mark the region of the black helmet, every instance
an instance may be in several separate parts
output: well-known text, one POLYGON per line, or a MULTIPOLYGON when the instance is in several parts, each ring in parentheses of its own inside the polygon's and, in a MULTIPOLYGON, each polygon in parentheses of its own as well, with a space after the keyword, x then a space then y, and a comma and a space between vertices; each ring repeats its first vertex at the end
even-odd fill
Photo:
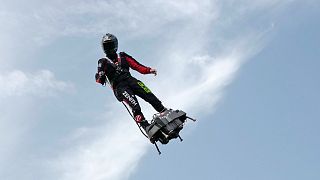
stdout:
POLYGON ((117 52, 118 46, 118 42, 117 38, 113 34, 107 33, 107 34, 103 36, 102 41, 102 47, 105 53, 108 54, 112 54, 116 52, 117 52))

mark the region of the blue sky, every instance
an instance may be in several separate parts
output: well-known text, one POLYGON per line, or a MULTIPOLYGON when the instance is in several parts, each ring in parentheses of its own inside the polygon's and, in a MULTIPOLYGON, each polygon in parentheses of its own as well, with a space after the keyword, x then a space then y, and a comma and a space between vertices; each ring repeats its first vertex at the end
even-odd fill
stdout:
MULTIPOLYGON (((301 2, 292 0, 228 1, 154 1, 138 0, 134 2, 126 1, 43 1, 35 0, 26 2, 5 0, 0 7, 1 37, 0 50, 0 178, 8 180, 25 179, 99 180, 174 179, 220 179, 224 180, 245 179, 320 179, 319 154, 320 148, 318 127, 320 114, 319 81, 320 23, 318 22, 320 3, 312 0, 301 2), (109 89, 101 87, 93 81, 97 61, 103 54, 99 42, 105 32, 112 32, 119 37, 119 49, 130 54, 144 64, 158 69, 158 76, 133 74, 147 84, 166 106, 185 110, 198 119, 197 123, 189 122, 181 134, 185 142, 174 141, 166 146, 159 146, 164 153, 159 157, 155 150, 140 133, 120 103, 116 101, 109 89), (155 173, 158 168, 161 172, 155 173)), ((145 114, 150 117, 155 112, 149 105, 141 101, 145 114)))

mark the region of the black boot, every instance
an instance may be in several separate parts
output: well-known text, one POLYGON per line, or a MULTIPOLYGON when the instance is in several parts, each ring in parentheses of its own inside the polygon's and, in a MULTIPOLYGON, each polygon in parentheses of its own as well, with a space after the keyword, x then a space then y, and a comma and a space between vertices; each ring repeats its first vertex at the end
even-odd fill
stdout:
POLYGON ((168 109, 164 107, 159 113, 162 113, 166 111, 168 109))
POLYGON ((144 119, 144 120, 141 121, 140 124, 143 129, 146 130, 147 127, 150 126, 150 125, 148 121, 144 119))

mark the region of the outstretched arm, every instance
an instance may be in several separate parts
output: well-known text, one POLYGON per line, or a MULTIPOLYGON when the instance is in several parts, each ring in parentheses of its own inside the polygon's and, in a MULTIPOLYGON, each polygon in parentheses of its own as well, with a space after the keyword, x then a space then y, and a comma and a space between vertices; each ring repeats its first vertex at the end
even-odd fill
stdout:
POLYGON ((132 57, 129 55, 123 52, 121 52, 121 56, 124 56, 130 67, 131 68, 141 73, 142 74, 155 74, 156 70, 149 67, 145 66, 141 64, 132 57))

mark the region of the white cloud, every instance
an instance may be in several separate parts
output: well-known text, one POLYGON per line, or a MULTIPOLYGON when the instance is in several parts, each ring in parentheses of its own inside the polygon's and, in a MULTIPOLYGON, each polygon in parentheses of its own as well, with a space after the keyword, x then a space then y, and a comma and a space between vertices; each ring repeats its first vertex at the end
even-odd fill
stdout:
POLYGON ((220 42, 225 48, 223 52, 217 51, 213 57, 208 54, 197 55, 197 53, 193 53, 192 50, 185 49, 187 53, 180 54, 178 55, 174 53, 168 55, 176 58, 179 64, 183 64, 181 68, 176 68, 175 66, 164 72, 165 74, 170 72, 171 86, 175 91, 166 91, 171 97, 169 103, 177 108, 182 107, 186 108, 198 113, 206 113, 212 111, 218 100, 220 100, 224 92, 225 87, 231 83, 240 67, 245 62, 257 53, 261 51, 265 44, 267 39, 266 34, 270 32, 268 28, 262 32, 258 31, 247 34, 242 34, 242 37, 233 40, 229 42, 220 42))
POLYGON ((11 162, 13 157, 17 157, 17 154, 20 150, 21 144, 28 142, 30 130, 34 125, 37 120, 34 118, 36 113, 34 109, 36 100, 33 100, 34 97, 50 97, 62 92, 70 92, 74 87, 69 83, 57 80, 52 72, 46 70, 42 70, 35 73, 26 73, 19 70, 0 74, 0 134, 1 132, 0 140, 1 144, 0 151, 0 178, 4 178, 2 175, 9 169, 13 167, 13 162, 10 167, 4 162, 11 162))
POLYGON ((72 91, 73 87, 70 83, 67 83, 62 81, 56 80, 53 73, 47 70, 42 70, 35 73, 25 73, 19 70, 17 70, 4 74, 0 74, 0 98, 4 98, 14 96, 22 96, 26 95, 26 96, 30 95, 42 97, 49 96, 53 96, 57 92, 72 91))
POLYGON ((59 179, 66 180, 72 179, 83 180, 93 179, 97 180, 110 179, 126 179, 135 169, 140 159, 146 151, 149 144, 143 139, 135 127, 133 121, 128 121, 128 117, 119 114, 117 117, 112 117, 118 122, 109 123, 105 126, 88 130, 75 140, 81 141, 79 145, 73 148, 71 148, 60 157, 49 163, 49 167, 55 169, 59 174, 59 179), (84 143, 82 139, 87 139, 94 131, 95 137, 91 141, 84 143))
MULTIPOLYGON (((131 1, 118 1, 114 0, 108 1, 97 1, 93 2, 81 1, 77 1, 73 0, 64 2, 60 1, 51 1, 43 5, 42 1, 34 1, 38 6, 35 10, 30 3, 17 7, 18 11, 3 10, 1 21, 7 29, 12 29, 16 28, 15 33, 10 35, 26 40, 22 44, 32 43, 43 44, 49 43, 54 39, 60 36, 68 36, 89 35, 105 33, 106 31, 119 32, 122 34, 129 32, 131 37, 150 35, 161 32, 161 27, 181 21, 191 21, 200 23, 213 16, 216 11, 212 10, 215 1, 205 0, 198 2, 190 0, 185 1, 177 0, 168 2, 160 1, 147 1, 143 0, 131 1), (23 29, 18 29, 19 26, 23 26, 23 29), (27 36, 24 34, 32 34, 32 36, 27 36)), ((14 3, 10 6, 17 6, 14 3)))

